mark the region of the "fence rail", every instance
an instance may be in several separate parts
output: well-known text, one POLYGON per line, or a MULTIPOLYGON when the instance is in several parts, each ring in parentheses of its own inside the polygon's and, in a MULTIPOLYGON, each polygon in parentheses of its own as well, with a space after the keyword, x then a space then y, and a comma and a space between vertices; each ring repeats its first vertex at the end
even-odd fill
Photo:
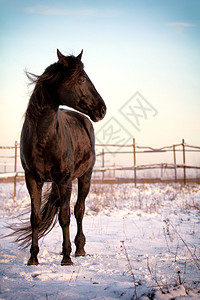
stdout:
POLYGON ((102 179, 104 179, 104 172, 109 171, 114 171, 114 170, 118 171, 133 170, 134 172, 134 179, 135 187, 137 184, 137 171, 142 170, 151 169, 155 169, 159 168, 162 170, 163 168, 168 169, 174 169, 174 180, 176 183, 178 179, 177 176, 177 169, 183 169, 183 181, 186 185, 186 169, 193 169, 200 170, 200 166, 194 166, 186 164, 186 160, 185 153, 188 152, 200 152, 200 147, 191 145, 185 143, 184 139, 182 139, 182 143, 176 144, 170 146, 166 146, 158 148, 155 148, 147 146, 140 146, 136 145, 135 139, 133 139, 133 143, 128 145, 104 144, 96 144, 96 147, 103 147, 102 152, 98 153, 98 156, 102 156, 102 167, 94 169, 94 172, 102 172, 102 179), (129 167, 105 167, 105 154, 115 154, 120 152, 118 151, 106 151, 103 149, 109 147, 128 148, 132 148, 132 151, 120 151, 121 154, 133 154, 133 166, 129 167), (166 163, 152 164, 138 165, 136 162, 136 154, 141 153, 145 154, 146 153, 162 153, 164 152, 173 152, 173 163, 166 163), (176 152, 182 152, 182 156, 183 162, 182 164, 177 164, 176 157, 176 152), (178 147, 182 147, 182 149, 175 149, 178 147), (185 149, 188 148, 192 148, 192 150, 185 149))
MULTIPOLYGON (((134 183, 136 187, 138 181, 137 172, 142 170, 155 169, 169 169, 174 170, 174 181, 177 182, 178 178, 177 173, 177 169, 183 169, 183 181, 185 185, 187 180, 186 175, 186 169, 193 169, 200 170, 200 166, 190 165, 186 164, 186 159, 185 152, 200 152, 200 147, 191 145, 185 143, 183 138, 182 143, 176 144, 170 146, 166 146, 159 148, 155 148, 147 146, 137 146, 134 138, 133 143, 127 145, 105 144, 96 144, 96 148, 101 147, 102 151, 99 153, 97 153, 97 157, 102 157, 102 161, 101 166, 94 168, 94 173, 99 173, 103 174, 101 178, 102 182, 105 180, 105 172, 110 171, 133 171, 134 175, 134 183), (143 164, 137 164, 136 158, 138 154, 157 153, 164 153, 166 152, 173 152, 173 163, 165 163, 143 164), (109 154, 117 154, 115 153, 126 154, 132 154, 132 165, 130 162, 130 166, 125 167, 107 166, 105 164, 105 156, 109 154), (177 164, 176 153, 178 152, 182 152, 182 164, 177 164), (118 148, 118 151, 104 151, 108 148, 118 148), (119 151, 119 149, 129 149, 129 151, 119 151), (182 149, 176 149, 179 147, 182 149)), ((14 151, 14 155, 0 155, 0 158, 14 158, 14 163, 9 165, 13 166, 13 172, 6 172, 0 173, 0 180, 5 179, 12 178, 14 183, 14 198, 16 198, 16 187, 17 179, 25 177, 23 172, 18 172, 18 157, 19 145, 16 140, 14 146, 0 146, 0 150, 10 150, 14 151)))

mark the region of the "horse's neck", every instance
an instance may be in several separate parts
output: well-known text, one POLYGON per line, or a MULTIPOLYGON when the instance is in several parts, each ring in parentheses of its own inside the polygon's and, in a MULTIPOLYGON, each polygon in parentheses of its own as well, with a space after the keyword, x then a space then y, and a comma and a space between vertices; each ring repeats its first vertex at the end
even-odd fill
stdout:
POLYGON ((56 125, 57 113, 58 107, 55 106, 48 95, 44 97, 39 89, 35 89, 30 99, 28 107, 26 113, 26 119, 31 126, 35 128, 37 133, 38 141, 42 143, 45 143, 46 141, 52 133, 53 129, 56 125))
POLYGON ((37 135, 39 143, 43 144, 47 143, 45 142, 54 135, 55 127, 56 129, 57 115, 56 117, 57 112, 53 109, 49 108, 47 108, 43 110, 37 120, 37 135))
POLYGON ((26 117, 32 122, 37 122, 38 118, 40 118, 43 116, 42 115, 46 114, 46 111, 50 111, 54 112, 57 111, 58 107, 56 109, 56 107, 53 102, 53 96, 50 96, 47 90, 46 90, 42 87, 41 87, 37 84, 30 99, 27 109, 26 113, 26 117))

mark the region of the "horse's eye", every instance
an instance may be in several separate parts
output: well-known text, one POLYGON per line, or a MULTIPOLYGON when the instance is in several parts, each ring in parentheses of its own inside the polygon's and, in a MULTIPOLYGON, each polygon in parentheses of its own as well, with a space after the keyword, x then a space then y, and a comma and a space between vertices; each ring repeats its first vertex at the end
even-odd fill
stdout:
POLYGON ((78 84, 82 84, 86 82, 86 79, 83 75, 82 77, 80 77, 78 82, 80 83, 78 84))

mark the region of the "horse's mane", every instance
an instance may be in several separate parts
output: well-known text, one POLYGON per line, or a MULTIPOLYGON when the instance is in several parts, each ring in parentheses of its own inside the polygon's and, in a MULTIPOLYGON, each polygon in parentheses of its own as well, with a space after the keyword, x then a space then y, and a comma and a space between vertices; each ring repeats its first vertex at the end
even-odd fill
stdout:
POLYGON ((36 75, 32 73, 26 72, 26 74, 29 79, 31 83, 43 83, 52 84, 56 83, 65 79, 67 80, 69 86, 73 85, 82 72, 84 67, 83 63, 76 57, 72 55, 73 56, 67 56, 66 58, 68 63, 67 67, 61 63, 59 62, 53 64, 46 68, 43 74, 41 75, 36 75))
POLYGON ((47 67, 42 75, 36 75, 27 71, 26 74, 31 84, 35 84, 35 87, 31 96, 29 102, 26 113, 26 117, 30 118, 35 115, 41 106, 45 104, 47 99, 50 99, 52 95, 52 91, 56 92, 55 91, 62 82, 66 82, 66 87, 70 90, 77 81, 77 80, 83 71, 84 66, 80 59, 72 55, 66 57, 68 65, 67 67, 58 61, 58 62, 51 65, 47 67))

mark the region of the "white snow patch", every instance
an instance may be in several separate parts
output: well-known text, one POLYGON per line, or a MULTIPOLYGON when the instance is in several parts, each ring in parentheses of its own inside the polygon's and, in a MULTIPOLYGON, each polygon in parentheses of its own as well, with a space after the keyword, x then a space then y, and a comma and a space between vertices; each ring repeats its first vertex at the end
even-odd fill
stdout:
MULTIPOLYGON (((200 187, 196 185, 183 186, 174 184, 168 185, 161 184, 149 185, 140 185, 136 188, 131 184, 122 184, 120 185, 97 185, 93 186, 86 202, 86 213, 84 219, 84 232, 87 240, 85 248, 87 255, 83 257, 74 258, 75 246, 73 242, 76 233, 76 223, 73 213, 73 208, 76 197, 76 188, 74 187, 71 204, 71 219, 70 230, 72 245, 72 259, 75 265, 64 267, 60 265, 61 259, 62 232, 58 224, 45 238, 40 240, 39 266, 26 266, 29 255, 29 249, 23 250, 18 249, 16 244, 12 244, 10 238, 1 239, 0 248, 0 299, 65 299, 69 300, 73 299, 136 299, 135 288, 138 299, 200 299, 200 271, 198 267, 200 263, 200 204, 200 187)), ((18 184, 17 201, 12 199, 13 184, 0 184, 0 234, 4 235, 10 232, 5 223, 20 221, 17 216, 23 212, 28 211, 23 218, 29 219, 30 207, 30 201, 24 184, 18 184)))

